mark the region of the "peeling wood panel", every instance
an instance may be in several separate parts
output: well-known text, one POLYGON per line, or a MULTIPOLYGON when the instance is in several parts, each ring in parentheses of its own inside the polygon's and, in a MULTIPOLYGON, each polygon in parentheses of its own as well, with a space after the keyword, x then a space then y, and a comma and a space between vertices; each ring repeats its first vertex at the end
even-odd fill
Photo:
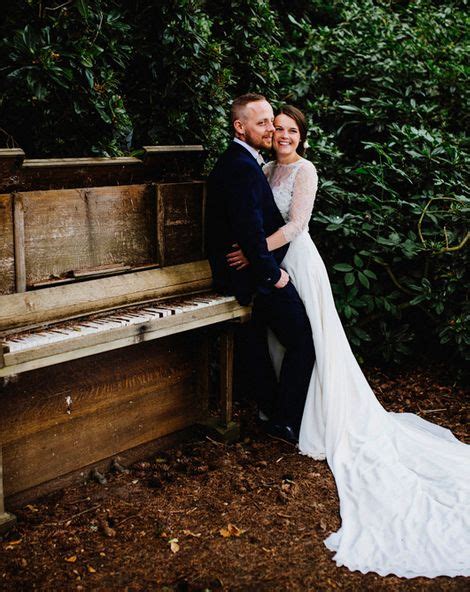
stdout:
POLYGON ((155 208, 152 188, 144 185, 129 185, 131 186, 64 190, 39 191, 20 193, 24 208, 26 281, 28 286, 55 277, 63 277, 72 271, 114 264, 137 266, 156 262, 155 208))
POLYGON ((167 388, 172 384, 189 378, 194 368, 192 340, 188 336, 188 349, 179 347, 185 342, 180 336, 174 336, 145 344, 139 344, 129 348, 121 349, 21 374, 14 383, 9 383, 0 394, 1 409, 0 428, 0 440, 3 444, 87 414, 98 412, 111 404, 128 398, 129 393, 139 395, 155 388, 156 383, 162 388, 167 388))
POLYGON ((13 215, 15 262, 15 286, 16 292, 26 292, 25 247, 24 224, 24 209, 21 197, 16 194, 13 194, 13 215))
POLYGON ((0 418, 0 442, 4 438, 5 495, 11 495, 65 475, 82 467, 194 424, 201 417, 203 400, 197 378, 200 372, 201 357, 197 355, 203 337, 197 335, 169 337, 163 340, 64 364, 60 367, 35 371, 20 377, 18 383, 8 385, 0 394, 0 401, 5 411, 0 418))
POLYGON ((203 242, 204 209, 205 184, 200 182, 187 183, 161 184, 157 186, 159 256, 161 265, 174 265, 180 263, 204 259, 203 242))
POLYGON ((15 292, 15 275, 14 252, 14 242, 13 221, 12 200, 11 195, 0 195, 0 294, 9 294, 15 292))
MULTIPOLYGON (((105 472, 109 471, 111 463, 117 455, 113 455, 96 462, 89 465, 82 466, 78 469, 44 483, 29 488, 8 496, 6 503, 10 509, 23 508, 27 503, 32 503, 40 497, 72 485, 83 483, 84 475, 89 475, 91 471, 95 468, 101 472, 105 472)), ((119 453, 119 459, 122 465, 128 467, 137 461, 148 458, 152 456, 158 456, 159 451, 167 450, 187 441, 195 435, 194 425, 189 427, 167 435, 119 453)))
POLYGON ((5 446, 4 451, 4 488, 5 496, 11 495, 53 479, 92 463, 189 426, 195 422, 196 396, 194 388, 191 383, 184 382, 162 392, 145 394, 136 400, 126 401, 115 405, 96 414, 67 423, 36 434, 27 439, 18 441, 5 446))

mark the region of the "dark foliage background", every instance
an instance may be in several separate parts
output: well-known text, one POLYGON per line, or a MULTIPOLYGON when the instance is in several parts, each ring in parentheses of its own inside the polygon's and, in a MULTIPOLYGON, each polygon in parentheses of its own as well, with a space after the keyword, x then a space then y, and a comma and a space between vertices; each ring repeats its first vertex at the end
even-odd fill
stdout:
POLYGON ((424 356, 461 367, 469 340, 468 280, 466 276, 468 191, 466 187, 468 103, 468 31, 467 1, 397 0, 135 0, 48 0, 20 0, 5 5, 0 26, 0 135, 2 146, 21 146, 29 157, 129 154, 144 144, 203 143, 214 157, 231 137, 227 123, 230 98, 246 91, 262 91, 276 105, 289 101, 304 109, 310 121, 309 158, 317 165, 321 181, 311 232, 328 265, 338 308, 358 356, 399 362, 424 356))

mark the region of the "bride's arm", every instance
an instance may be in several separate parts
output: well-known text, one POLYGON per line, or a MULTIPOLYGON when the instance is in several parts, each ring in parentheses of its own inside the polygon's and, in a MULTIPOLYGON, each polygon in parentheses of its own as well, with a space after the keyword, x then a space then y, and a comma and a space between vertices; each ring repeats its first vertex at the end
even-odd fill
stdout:
MULTIPOLYGON (((266 239, 268 251, 273 251, 292 241, 296 237, 307 228, 312 214, 314 202, 317 190, 318 180, 317 173, 314 165, 309 161, 304 161, 296 176, 294 184, 293 195, 289 211, 288 222, 273 233, 266 239)), ((237 245, 233 245, 235 250, 228 254, 227 258, 229 265, 238 269, 242 269, 250 264, 237 245)))
POLYGON ((279 248, 283 246, 289 242, 286 238, 281 226, 276 232, 272 234, 266 239, 268 251, 272 251, 279 248))
POLYGON ((295 178, 292 199, 289 210, 288 222, 267 238, 268 251, 271 251, 281 247, 290 242, 307 228, 311 217, 318 184, 318 179, 316 170, 313 164, 308 161, 304 161, 295 178))

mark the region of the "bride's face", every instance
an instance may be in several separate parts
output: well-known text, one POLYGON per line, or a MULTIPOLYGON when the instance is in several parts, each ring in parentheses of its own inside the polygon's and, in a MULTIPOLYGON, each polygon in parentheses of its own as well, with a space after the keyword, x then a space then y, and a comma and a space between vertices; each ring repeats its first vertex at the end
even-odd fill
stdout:
POLYGON ((278 155, 285 157, 291 156, 295 153, 300 141, 300 132, 297 124, 294 119, 282 113, 277 115, 274 121, 274 125, 275 129, 273 137, 273 148, 278 155))

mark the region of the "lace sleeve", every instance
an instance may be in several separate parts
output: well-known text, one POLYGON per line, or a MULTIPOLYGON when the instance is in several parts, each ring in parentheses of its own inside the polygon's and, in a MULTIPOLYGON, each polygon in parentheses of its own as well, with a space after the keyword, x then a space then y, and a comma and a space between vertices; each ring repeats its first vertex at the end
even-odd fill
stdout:
POLYGON ((306 161, 301 166, 298 171, 295 178, 291 203, 289 209, 288 222, 281 228, 287 242, 291 242, 295 238, 304 230, 307 228, 311 217, 318 184, 318 176, 314 165, 310 161, 306 161))

